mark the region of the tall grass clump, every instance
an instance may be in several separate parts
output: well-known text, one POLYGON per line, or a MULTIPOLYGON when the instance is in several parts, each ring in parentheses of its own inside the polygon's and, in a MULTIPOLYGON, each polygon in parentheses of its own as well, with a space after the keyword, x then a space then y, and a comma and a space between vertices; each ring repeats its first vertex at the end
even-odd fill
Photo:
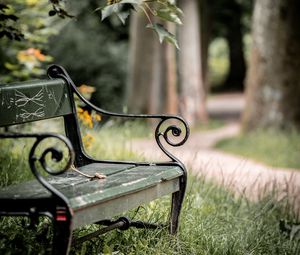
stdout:
POLYGON ((9 139, 2 139, 0 142, 0 187, 4 187, 21 181, 26 180, 34 178, 29 169, 28 160, 29 150, 28 143, 22 139, 15 140, 9 139))
POLYGON ((251 158, 269 165, 275 167, 279 167, 300 169, 300 159, 299 155, 300 151, 300 133, 295 130, 285 131, 281 131, 273 129, 264 130, 259 130, 255 131, 245 134, 241 134, 240 136, 223 140, 218 143, 215 147, 227 152, 234 153, 243 156, 251 158))

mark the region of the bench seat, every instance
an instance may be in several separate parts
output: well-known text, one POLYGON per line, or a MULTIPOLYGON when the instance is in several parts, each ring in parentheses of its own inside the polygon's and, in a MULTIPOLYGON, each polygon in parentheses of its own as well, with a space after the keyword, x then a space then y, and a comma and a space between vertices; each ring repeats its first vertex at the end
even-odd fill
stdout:
MULTIPOLYGON (((117 214, 135 207, 142 203, 146 203, 164 195, 179 191, 179 178, 183 173, 181 168, 177 166, 158 166, 154 165, 146 166, 137 166, 129 164, 120 164, 94 163, 78 168, 82 172, 89 175, 93 175, 97 172, 106 175, 106 179, 96 179, 92 180, 79 174, 73 170, 69 170, 65 173, 57 176, 50 176, 46 178, 48 182, 64 195, 68 199, 70 207, 74 214, 73 223, 75 228, 112 217, 112 213, 117 214)), ((51 197, 51 193, 44 188, 37 180, 33 180, 13 185, 0 190, 0 200, 10 199, 46 199, 51 197)))

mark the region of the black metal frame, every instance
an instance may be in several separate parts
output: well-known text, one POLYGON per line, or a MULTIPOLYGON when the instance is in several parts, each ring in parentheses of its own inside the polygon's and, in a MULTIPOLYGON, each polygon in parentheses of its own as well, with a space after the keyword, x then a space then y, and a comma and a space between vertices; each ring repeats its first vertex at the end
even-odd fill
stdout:
MULTIPOLYGON (((187 172, 185 167, 182 162, 169 152, 163 145, 161 141, 162 137, 168 145, 175 147, 183 145, 188 139, 190 132, 187 122, 182 117, 171 115, 157 115, 135 114, 123 114, 106 111, 94 105, 81 95, 76 86, 64 68, 57 65, 53 65, 49 67, 47 74, 49 78, 55 79, 56 78, 61 78, 69 85, 70 91, 76 94, 82 102, 86 103, 86 107, 102 115, 113 117, 141 119, 158 119, 159 121, 155 130, 155 139, 157 144, 164 154, 172 160, 170 162, 160 163, 150 163, 157 165, 177 165, 182 169, 183 173, 182 177, 180 179, 180 190, 172 195, 172 201, 170 225, 170 233, 175 234, 178 228, 178 221, 185 193, 187 181, 187 172), (168 126, 165 130, 161 130, 162 124, 169 120, 175 120, 182 124, 185 127, 183 139, 178 142, 172 142, 169 137, 170 133, 175 137, 181 137, 182 131, 179 127, 174 125, 168 126)), ((74 161, 78 166, 89 163, 101 162, 120 163, 124 164, 125 163, 139 165, 149 165, 149 163, 126 162, 110 161, 101 161, 93 159, 87 155, 83 148, 80 136, 80 132, 77 118, 72 115, 70 119, 67 115, 66 126, 66 134, 71 139, 77 155, 79 155, 80 160, 74 161)), ((70 100, 73 102, 72 108, 73 107, 74 114, 76 114, 76 108, 74 100, 70 100)))
MULTIPOLYGON (((52 198, 48 201, 37 200, 27 201, 16 205, 7 201, 6 208, 0 210, 0 215, 25 215, 36 219, 36 215, 47 215, 53 220, 54 230, 54 254, 61 254, 68 253, 71 240, 72 224, 72 212, 68 203, 68 199, 45 180, 35 167, 38 162, 46 172, 52 175, 60 174, 66 171, 73 164, 77 167, 92 163, 108 163, 123 164, 146 165, 179 166, 182 170, 183 174, 180 178, 179 191, 172 194, 172 201, 170 217, 169 230, 170 234, 176 234, 178 227, 179 217, 185 193, 187 181, 187 171, 182 163, 163 146, 162 139, 169 145, 175 147, 183 145, 187 141, 190 131, 187 123, 182 117, 168 115, 123 114, 106 111, 94 105, 82 96, 68 74, 63 67, 57 65, 53 65, 48 68, 48 77, 51 79, 63 79, 69 87, 69 95, 72 106, 72 114, 62 116, 64 117, 66 137, 56 134, 0 134, 0 138, 37 138, 30 152, 29 159, 29 164, 34 175, 41 184, 52 194, 52 198), (159 120, 154 133, 157 145, 170 160, 168 162, 146 163, 148 162, 117 161, 97 160, 90 157, 85 151, 82 142, 78 121, 76 115, 76 107, 73 94, 74 92, 82 102, 86 104, 86 107, 104 116, 113 117, 143 119, 150 118, 159 120), (35 155, 35 151, 40 142, 49 137, 54 137, 64 142, 68 149, 69 159, 65 167, 59 171, 55 171, 48 166, 45 159, 46 155, 51 153, 52 159, 58 162, 62 160, 63 156, 62 152, 54 148, 46 148, 39 158, 35 155), (170 120, 176 121, 184 127, 184 133, 177 125, 170 125, 162 131, 163 124, 170 120), (181 138, 179 142, 172 142, 170 135, 181 138)), ((105 233, 115 228, 126 229, 131 226, 142 228, 152 228, 161 226, 151 224, 138 221, 133 222, 123 217, 116 221, 104 221, 97 223, 108 226, 75 242, 79 243, 94 236, 105 233)))
POLYGON ((42 174, 40 174, 37 168, 37 163, 39 163, 44 171, 51 175, 58 175, 68 170, 74 162, 75 156, 74 150, 72 144, 69 139, 62 135, 51 133, 28 134, 12 133, 6 133, 4 134, 0 134, 0 139, 15 138, 34 138, 36 139, 29 153, 29 164, 32 172, 36 179, 52 194, 51 198, 35 199, 34 198, 30 199, 22 200, 17 203, 13 200, 9 199, 1 199, 1 204, 0 215, 17 216, 27 216, 31 219, 32 223, 31 225, 38 222, 38 216, 47 216, 52 220, 54 233, 53 240, 53 254, 67 254, 71 242, 72 226, 72 211, 70 208, 68 200, 65 196, 46 181, 42 174), (63 152, 53 147, 46 148, 39 157, 36 154, 36 149, 41 142, 48 138, 56 138, 63 142, 68 149, 68 160, 66 164, 62 169, 58 170, 51 169, 47 164, 46 157, 49 153, 54 162, 60 162, 64 157, 63 152))

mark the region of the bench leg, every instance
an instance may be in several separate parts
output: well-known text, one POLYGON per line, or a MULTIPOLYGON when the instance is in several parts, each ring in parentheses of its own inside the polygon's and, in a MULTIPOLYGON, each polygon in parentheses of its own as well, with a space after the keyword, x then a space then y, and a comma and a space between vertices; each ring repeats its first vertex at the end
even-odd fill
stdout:
POLYGON ((172 194, 172 199, 171 214, 169 230, 170 234, 174 235, 175 234, 177 233, 179 221, 180 211, 181 211, 184 195, 184 190, 180 190, 172 194))
POLYGON ((53 226, 54 230, 53 237, 53 247, 52 254, 54 255, 58 255, 68 254, 71 242, 72 233, 71 224, 70 220, 63 221, 59 221, 55 220, 53 226))

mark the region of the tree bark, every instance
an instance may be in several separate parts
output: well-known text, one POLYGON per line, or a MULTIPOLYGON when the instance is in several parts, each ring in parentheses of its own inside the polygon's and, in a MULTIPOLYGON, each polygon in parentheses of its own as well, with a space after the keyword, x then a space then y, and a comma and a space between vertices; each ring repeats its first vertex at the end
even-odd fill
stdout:
POLYGON ((241 19, 242 17, 242 11, 240 5, 234 1, 231 3, 231 7, 233 14, 230 18, 227 26, 226 37, 228 43, 229 53, 229 64, 230 62, 229 71, 225 83, 226 88, 237 90, 243 90, 244 86, 244 81, 246 73, 246 65, 244 55, 243 39, 241 19))
POLYGON ((151 30, 146 28, 147 21, 145 17, 142 13, 135 13, 131 15, 130 32, 129 67, 129 74, 126 99, 127 98, 128 111, 136 113, 156 113, 164 111, 164 94, 163 79, 164 81, 163 47, 159 43, 157 36, 151 30))
POLYGON ((253 22, 253 44, 249 70, 247 76, 247 97, 246 108, 243 117, 243 125, 245 130, 249 130, 260 127, 268 127, 287 128, 293 126, 300 128, 300 81, 299 77, 300 63, 300 29, 299 31, 300 17, 299 13, 300 7, 300 1, 296 0, 260 0, 255 3, 253 22))
MULTIPOLYGON (((178 114, 178 100, 177 79, 177 64, 176 49, 173 44, 168 43, 166 44, 165 45, 165 54, 166 76, 166 112, 169 114, 178 114)), ((168 23, 166 25, 168 29, 171 33, 176 34, 176 25, 173 23, 168 23)))
POLYGON ((201 121, 206 122, 208 118, 206 109, 205 98, 205 91, 202 72, 201 59, 201 51, 200 24, 198 4, 198 0, 179 0, 179 5, 185 14, 183 20, 183 24, 179 31, 179 45, 181 49, 179 53, 179 69, 181 88, 181 110, 182 114, 190 123, 192 125, 197 121, 201 121))
POLYGON ((209 0, 201 0, 199 4, 200 22, 201 32, 200 30, 201 44, 201 62, 202 72, 203 82, 205 90, 206 95, 209 91, 209 85, 208 78, 209 80, 208 73, 208 54, 209 44, 211 39, 212 29, 212 20, 211 5, 209 4, 209 0))

